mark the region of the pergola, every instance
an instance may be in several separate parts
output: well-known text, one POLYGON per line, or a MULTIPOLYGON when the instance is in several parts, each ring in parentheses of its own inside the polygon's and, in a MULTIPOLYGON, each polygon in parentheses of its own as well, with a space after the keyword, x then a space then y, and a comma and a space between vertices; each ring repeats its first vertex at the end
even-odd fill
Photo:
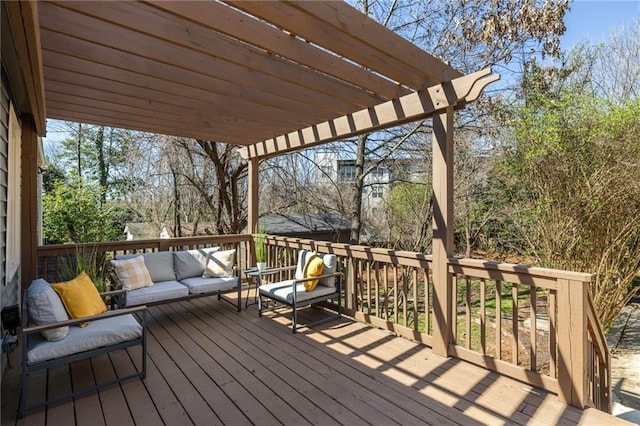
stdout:
MULTIPOLYGON (((33 158, 38 135, 44 135, 46 117, 235 144, 249 164, 248 229, 254 229, 258 218, 258 166, 260 159, 433 116, 433 186, 434 206, 433 277, 436 288, 435 317, 446 324, 442 314, 451 303, 451 281, 447 273, 447 258, 452 254, 453 204, 453 112, 478 98, 485 86, 499 78, 489 68, 465 76, 343 2, 200 2, 98 1, 76 2, 53 1, 49 2, 7 2, 8 17, 17 39, 18 62, 31 73, 24 76, 26 104, 18 106, 25 115, 32 115, 31 132, 23 132, 24 158, 33 158)), ((23 211, 31 211, 23 226, 23 282, 33 279, 36 247, 35 188, 36 165, 34 160, 30 170, 23 169, 23 211)), ((447 356, 446 327, 435 327, 434 352, 447 356)))

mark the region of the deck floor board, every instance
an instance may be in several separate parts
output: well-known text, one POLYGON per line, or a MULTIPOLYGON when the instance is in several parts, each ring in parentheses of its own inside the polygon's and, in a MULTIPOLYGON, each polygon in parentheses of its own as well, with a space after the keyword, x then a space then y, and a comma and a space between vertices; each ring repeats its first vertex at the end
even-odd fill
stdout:
MULTIPOLYGON (((347 318, 327 322, 307 328, 303 324, 327 316, 326 312, 310 308, 299 312, 299 333, 291 334, 289 310, 266 313, 259 319, 255 305, 239 313, 230 305, 210 297, 149 308, 147 378, 133 380, 32 412, 24 419, 16 420, 20 387, 18 366, 4 375, 2 386, 2 424, 36 425, 81 424, 116 426, 129 424, 146 425, 168 424, 275 425, 371 425, 566 424, 626 424, 623 420, 608 416, 593 409, 581 410, 562 404, 554 395, 457 359, 437 356, 427 347, 347 318)), ((139 347, 100 357, 30 377, 30 400, 35 401, 49 391, 53 393, 84 387, 94 382, 128 374, 140 363, 139 347)), ((19 366, 19 357, 14 352, 11 363, 19 366)))

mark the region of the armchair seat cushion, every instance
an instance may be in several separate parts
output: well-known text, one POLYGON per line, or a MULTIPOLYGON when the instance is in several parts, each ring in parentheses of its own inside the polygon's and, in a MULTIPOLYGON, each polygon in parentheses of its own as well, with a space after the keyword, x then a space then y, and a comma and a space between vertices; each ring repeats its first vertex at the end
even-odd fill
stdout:
MULTIPOLYGON (((263 285, 259 287, 260 294, 270 298, 276 300, 289 304, 293 304, 293 284, 294 280, 289 280, 263 285)), ((304 284, 301 283, 296 285, 296 299, 298 303, 318 298, 324 296, 329 296, 335 294, 335 287, 318 286, 312 291, 306 291, 304 284)))
POLYGON ((188 287, 176 281, 163 281, 156 283, 152 286, 129 291, 127 292, 126 301, 126 306, 128 307, 145 304, 150 304, 156 302, 183 297, 188 295, 189 291, 188 287))
POLYGON ((31 364, 64 357, 70 355, 116 344, 140 338, 143 333, 143 327, 132 314, 91 321, 86 327, 82 328, 75 326, 71 326, 67 335, 64 339, 57 341, 47 341, 40 334, 35 334, 28 339, 27 362, 31 364))
POLYGON ((224 291, 233 289, 238 286, 238 277, 234 276, 230 277, 220 277, 214 278, 196 277, 188 278, 181 280, 182 284, 187 287, 190 294, 201 293, 206 293, 218 291, 224 291))

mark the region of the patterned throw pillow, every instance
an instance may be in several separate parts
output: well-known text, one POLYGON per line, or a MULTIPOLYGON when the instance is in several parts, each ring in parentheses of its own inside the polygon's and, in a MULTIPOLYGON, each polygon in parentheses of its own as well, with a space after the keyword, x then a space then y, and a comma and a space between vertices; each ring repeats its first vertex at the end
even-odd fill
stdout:
MULTIPOLYGON (((77 277, 70 281, 54 284, 51 286, 60 296, 67 312, 71 318, 81 318, 99 314, 105 312, 107 308, 91 279, 83 270, 77 277)), ((80 328, 85 326, 89 323, 81 323, 80 328)))
POLYGON ((138 256, 133 258, 124 260, 112 260, 119 283, 122 284, 123 288, 128 291, 151 286, 154 284, 146 267, 143 256, 138 256))
MULTIPOLYGON (((313 253, 307 260, 305 265, 303 274, 304 278, 316 277, 322 275, 324 267, 323 259, 318 256, 317 253, 313 253)), ((309 292, 313 291, 316 287, 319 281, 319 280, 304 281, 304 286, 306 291, 309 292)))
POLYGON ((233 268, 235 260, 236 249, 233 250, 217 251, 209 254, 206 264, 206 267, 202 277, 233 277, 233 268))

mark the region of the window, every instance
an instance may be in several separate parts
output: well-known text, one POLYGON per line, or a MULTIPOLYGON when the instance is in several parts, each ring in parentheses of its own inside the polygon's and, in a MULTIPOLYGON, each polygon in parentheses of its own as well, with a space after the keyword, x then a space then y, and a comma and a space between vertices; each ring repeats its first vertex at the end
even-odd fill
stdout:
POLYGON ((353 182, 355 179, 355 166, 353 165, 344 165, 340 167, 339 172, 339 180, 345 182, 353 182))
POLYGON ((380 167, 381 166, 377 166, 371 171, 371 175, 376 178, 381 178, 383 177, 385 172, 384 168, 380 167))
POLYGON ((372 188, 371 193, 373 198, 382 198, 384 194, 384 188, 380 185, 373 185, 372 188))

